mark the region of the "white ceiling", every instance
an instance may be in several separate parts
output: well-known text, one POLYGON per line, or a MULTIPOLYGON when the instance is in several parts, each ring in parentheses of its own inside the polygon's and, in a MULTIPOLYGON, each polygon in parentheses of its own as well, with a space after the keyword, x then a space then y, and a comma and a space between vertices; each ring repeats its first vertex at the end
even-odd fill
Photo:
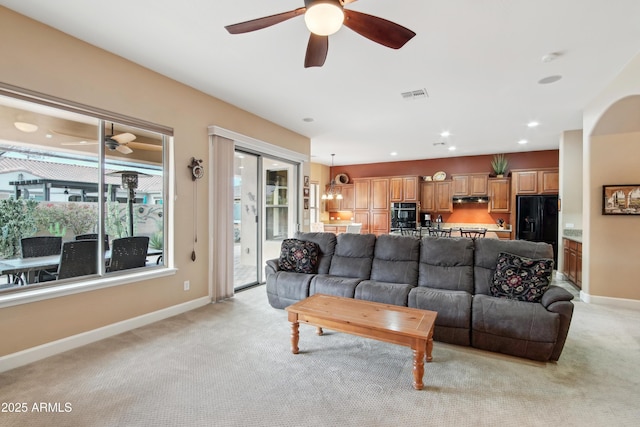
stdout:
POLYGON ((230 36, 223 26, 302 7, 304 0, 249 0, 227 1, 197 0, 0 0, 0 4, 237 106, 312 139, 312 161, 330 165, 332 152, 337 165, 550 149, 557 148, 561 131, 582 128, 582 109, 640 50, 640 0, 359 0, 346 8, 382 17, 412 29, 418 34, 399 51, 383 47, 345 28, 329 38, 329 52, 323 68, 303 68, 308 33, 302 16, 259 31, 230 36), (425 88, 430 97, 420 100, 404 100, 400 93, 425 88), (539 79, 558 74, 563 79, 551 84, 538 84, 539 79), (555 61, 543 62, 542 57, 553 52, 562 53, 555 61), (541 122, 537 128, 526 127, 532 119, 541 122), (447 139, 439 135, 445 129, 452 133, 447 139), (516 143, 523 138, 529 141, 525 146, 516 143), (448 145, 433 145, 444 140, 448 145))

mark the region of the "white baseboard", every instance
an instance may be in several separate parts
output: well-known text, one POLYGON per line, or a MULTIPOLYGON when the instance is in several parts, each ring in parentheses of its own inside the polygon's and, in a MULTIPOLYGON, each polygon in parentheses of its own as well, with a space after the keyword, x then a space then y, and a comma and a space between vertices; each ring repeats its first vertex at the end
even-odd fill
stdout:
POLYGON ((210 297, 203 297, 201 298, 129 319, 55 341, 21 351, 0 357, 0 372, 4 372, 45 358, 131 330, 198 308, 211 303, 210 297))
POLYGON ((587 303, 604 305, 635 310, 640 310, 640 300, 635 300, 618 298, 610 297, 594 296, 586 293, 584 291, 580 291, 580 299, 587 303))

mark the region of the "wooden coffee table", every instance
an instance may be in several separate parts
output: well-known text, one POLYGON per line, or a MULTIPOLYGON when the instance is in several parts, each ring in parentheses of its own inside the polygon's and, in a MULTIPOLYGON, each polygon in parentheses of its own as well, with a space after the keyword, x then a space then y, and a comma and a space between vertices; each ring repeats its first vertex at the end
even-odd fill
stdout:
POLYGON ((298 355, 299 327, 300 322, 316 326, 318 335, 322 335, 322 328, 331 329, 337 331, 411 347, 414 353, 413 368, 413 387, 419 391, 423 388, 424 361, 425 355, 428 362, 432 360, 433 334, 436 312, 373 302, 362 300, 320 294, 316 294, 308 298, 287 307, 288 319, 292 324, 291 344, 293 353, 298 355))

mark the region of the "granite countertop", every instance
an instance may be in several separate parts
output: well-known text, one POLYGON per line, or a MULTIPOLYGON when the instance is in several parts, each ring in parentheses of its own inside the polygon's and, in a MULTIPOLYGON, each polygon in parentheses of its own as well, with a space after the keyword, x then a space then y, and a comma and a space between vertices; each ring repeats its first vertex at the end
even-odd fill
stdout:
POLYGON ((567 239, 582 243, 582 230, 580 229, 563 229, 563 233, 562 236, 567 239))

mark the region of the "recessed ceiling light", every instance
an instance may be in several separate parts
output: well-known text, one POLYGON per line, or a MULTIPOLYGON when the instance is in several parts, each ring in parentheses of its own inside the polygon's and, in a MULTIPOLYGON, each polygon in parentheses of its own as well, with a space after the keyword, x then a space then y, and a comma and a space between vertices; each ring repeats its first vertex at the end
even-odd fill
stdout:
POLYGON ((308 117, 301 119, 305 122, 310 123, 314 121, 314 118, 308 117))
POLYGON ((54 137, 53 136, 53 135, 49 133, 48 133, 44 136, 49 139, 54 137))
POLYGON ((392 156, 396 156, 399 154, 396 152, 391 152, 390 155, 392 156))
POLYGON ((539 84, 548 84, 556 82, 562 78, 562 76, 558 75, 553 75, 551 76, 545 77, 538 81, 539 84))
POLYGON ((456 149, 456 147, 455 146, 452 146, 448 147, 448 150, 451 151, 455 151, 456 149))
POLYGON ((439 134, 443 137, 447 137, 450 136, 450 132, 448 131, 444 131, 439 134))
POLYGON ((518 141, 518 145, 519 144, 523 145, 528 143, 528 141, 524 139, 522 139, 518 141))
POLYGON ((531 128, 536 127, 539 125, 539 122, 535 121, 531 121, 526 125, 531 128))
POLYGON ((38 126, 34 124, 23 122, 16 121, 15 123, 14 121, 14 126, 19 130, 26 133, 32 133, 37 131, 38 130, 38 126))

